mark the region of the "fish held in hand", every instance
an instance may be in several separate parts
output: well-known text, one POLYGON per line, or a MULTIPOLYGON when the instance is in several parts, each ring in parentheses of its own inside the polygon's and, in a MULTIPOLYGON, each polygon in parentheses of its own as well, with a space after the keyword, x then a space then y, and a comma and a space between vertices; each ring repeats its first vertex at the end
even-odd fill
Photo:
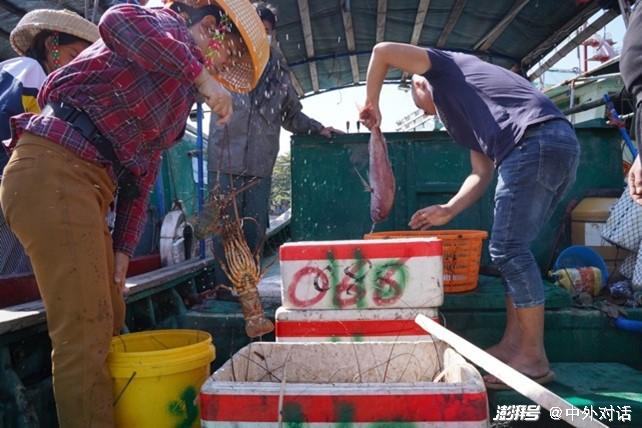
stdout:
POLYGON ((369 184, 371 189, 370 214, 373 225, 381 222, 386 219, 389 215, 393 205, 395 196, 395 180, 388 154, 387 144, 379 126, 372 129, 369 141, 369 184))

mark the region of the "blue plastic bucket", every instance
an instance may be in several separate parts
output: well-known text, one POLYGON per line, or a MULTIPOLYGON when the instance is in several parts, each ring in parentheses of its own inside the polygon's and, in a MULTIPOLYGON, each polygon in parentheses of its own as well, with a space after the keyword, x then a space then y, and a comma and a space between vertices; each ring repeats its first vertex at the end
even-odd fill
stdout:
POLYGON ((602 277, 602 287, 606 284, 608 277, 608 270, 605 262, 601 255, 590 248, 585 246, 575 245, 567 248, 561 252, 556 261, 554 267, 555 270, 566 268, 595 267, 601 271, 602 277))

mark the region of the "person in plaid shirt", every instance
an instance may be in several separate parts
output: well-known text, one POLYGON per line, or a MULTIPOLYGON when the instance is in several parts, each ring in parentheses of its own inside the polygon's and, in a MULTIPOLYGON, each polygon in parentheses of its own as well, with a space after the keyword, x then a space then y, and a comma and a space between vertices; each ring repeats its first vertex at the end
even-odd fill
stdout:
POLYGON ((0 203, 9 225, 21 242, 30 258, 45 307, 52 346, 53 384, 60 427, 110 427, 114 425, 112 383, 106 361, 112 335, 118 334, 124 324, 125 305, 122 294, 128 263, 141 234, 150 190, 156 178, 163 150, 172 146, 182 135, 190 109, 199 93, 225 123, 232 113, 231 95, 211 75, 234 67, 233 59, 243 54, 244 45, 239 31, 214 3, 203 5, 186 0, 162 9, 148 9, 131 3, 114 6, 103 15, 98 27, 102 38, 84 51, 69 64, 51 73, 39 94, 40 114, 26 113, 12 118, 11 156, 0 187, 0 203), (118 191, 116 229, 110 237, 104 216, 118 191))

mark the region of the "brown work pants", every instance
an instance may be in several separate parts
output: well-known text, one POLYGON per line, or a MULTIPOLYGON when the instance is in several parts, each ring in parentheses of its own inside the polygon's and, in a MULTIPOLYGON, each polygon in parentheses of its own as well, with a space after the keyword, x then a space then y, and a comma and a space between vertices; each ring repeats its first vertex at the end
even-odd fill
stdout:
POLYGON ((123 299, 113 280, 114 258, 111 238, 105 220, 108 207, 113 198, 114 186, 105 169, 95 164, 83 160, 70 151, 55 143, 26 132, 20 139, 5 170, 0 189, 0 203, 8 224, 20 241, 31 260, 41 296, 46 310, 48 329, 52 344, 52 374, 58 417, 61 428, 73 427, 84 428, 113 427, 113 401, 111 377, 106 362, 112 335, 117 334, 124 322, 125 307, 123 299))

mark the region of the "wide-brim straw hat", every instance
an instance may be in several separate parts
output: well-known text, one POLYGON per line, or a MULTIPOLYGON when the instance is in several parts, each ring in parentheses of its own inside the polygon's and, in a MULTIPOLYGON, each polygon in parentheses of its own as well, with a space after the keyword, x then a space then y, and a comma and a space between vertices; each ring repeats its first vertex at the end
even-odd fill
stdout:
POLYGON ((263 25, 254 6, 247 0, 178 0, 173 3, 182 3, 196 8, 206 6, 211 4, 220 7, 226 13, 241 35, 247 49, 241 56, 233 60, 233 64, 220 74, 210 69, 211 74, 228 89, 234 92, 246 93, 252 90, 258 82, 269 59, 270 51, 268 39, 263 25))
POLYGON ((72 35, 92 43, 100 38, 98 27, 94 24, 75 13, 67 10, 38 9, 29 12, 25 14, 14 29, 10 32, 10 43, 13 49, 20 55, 25 55, 31 46, 35 37, 43 30, 55 31, 72 35))

